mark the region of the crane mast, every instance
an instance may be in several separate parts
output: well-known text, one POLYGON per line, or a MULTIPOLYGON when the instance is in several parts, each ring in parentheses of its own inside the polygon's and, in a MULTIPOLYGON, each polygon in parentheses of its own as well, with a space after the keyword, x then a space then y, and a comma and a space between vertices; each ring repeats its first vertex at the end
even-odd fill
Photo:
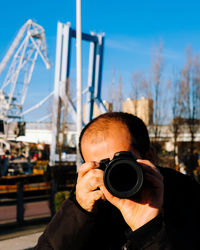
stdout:
POLYGON ((21 28, 13 42, 8 51, 4 57, 1 63, 0 64, 0 74, 1 74, 5 67, 7 63, 10 59, 19 43, 24 34, 27 27, 32 21, 30 20, 28 20, 21 28))
POLYGON ((34 68, 38 55, 40 56, 48 70, 50 68, 50 64, 48 59, 45 32, 42 26, 41 26, 29 19, 26 23, 22 26, 17 35, 0 64, 0 75, 9 63, 8 71, 0 89, 0 119, 6 120, 9 119, 19 119, 22 113, 22 109, 25 99, 34 68))

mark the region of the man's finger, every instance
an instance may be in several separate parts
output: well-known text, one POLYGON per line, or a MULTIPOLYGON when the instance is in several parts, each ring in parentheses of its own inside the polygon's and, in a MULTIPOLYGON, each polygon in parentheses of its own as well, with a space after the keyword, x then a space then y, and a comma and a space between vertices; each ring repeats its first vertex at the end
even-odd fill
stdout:
POLYGON ((152 173, 156 175, 158 177, 162 179, 163 179, 163 178, 160 172, 157 167, 150 162, 151 161, 138 159, 137 162, 142 165, 143 169, 150 173, 152 173))
POLYGON ((88 182, 88 186, 90 191, 97 189, 100 185, 103 185, 103 173, 101 173, 100 169, 98 173, 98 170, 91 170, 90 173, 88 173, 86 181, 88 182))
POLYGON ((87 162, 83 164, 79 167, 78 173, 78 177, 82 177, 88 172, 92 169, 98 168, 99 167, 99 163, 94 161, 92 162, 87 162))
POLYGON ((98 190, 91 192, 90 195, 93 196, 93 200, 96 201, 100 199, 106 200, 105 199, 105 197, 102 191, 101 190, 98 190))
POLYGON ((159 188, 163 187, 163 180, 160 178, 156 178, 158 177, 154 175, 149 173, 145 173, 145 179, 151 182, 155 187, 159 187, 159 188))

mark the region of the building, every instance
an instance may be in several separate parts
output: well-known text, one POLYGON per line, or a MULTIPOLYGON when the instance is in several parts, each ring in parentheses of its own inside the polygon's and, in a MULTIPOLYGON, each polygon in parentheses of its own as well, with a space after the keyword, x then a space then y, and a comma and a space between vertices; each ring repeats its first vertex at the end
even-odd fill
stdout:
MULTIPOLYGON (((99 108, 96 103, 94 103, 93 118, 94 118, 100 115, 101 114, 102 114, 101 110, 99 108)), ((112 110, 113 112, 113 104, 108 102, 104 100, 103 103, 107 109, 107 110, 111 112, 112 110)), ((83 110, 83 119, 84 123, 87 123, 86 114, 87 109, 87 105, 88 104, 84 105, 83 110)))
POLYGON ((153 100, 142 97, 142 98, 138 100, 134 100, 130 98, 129 98, 125 101, 122 104, 122 108, 123 112, 131 113, 132 114, 137 116, 142 119, 147 126, 152 124, 153 122, 153 100))

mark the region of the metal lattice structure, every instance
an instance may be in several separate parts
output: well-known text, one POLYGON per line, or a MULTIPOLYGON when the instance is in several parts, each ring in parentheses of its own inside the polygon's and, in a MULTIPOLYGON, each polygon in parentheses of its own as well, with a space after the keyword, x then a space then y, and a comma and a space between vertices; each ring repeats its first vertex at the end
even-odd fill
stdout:
MULTIPOLYGON (((50 166, 55 164, 58 145, 59 135, 62 129, 61 126, 61 111, 66 112, 65 111, 66 109, 72 118, 75 125, 77 121, 77 116, 76 107, 74 103, 70 98, 67 90, 69 85, 70 75, 70 69, 71 47, 72 39, 75 38, 76 40, 76 30, 72 29, 70 23, 64 24, 59 22, 57 28, 57 35, 56 56, 55 69, 54 92, 53 110, 52 121, 52 140, 50 154, 50 166)), ((107 110, 101 98, 102 74, 103 57, 104 39, 104 34, 97 34, 93 33, 89 34, 85 33, 82 33, 82 40, 86 41, 90 43, 89 59, 88 74, 88 80, 87 89, 83 91, 86 95, 86 122, 90 121, 93 116, 93 111, 94 103, 96 103, 102 113, 107 111, 107 110)), ((65 112, 63 116, 66 117, 65 112)))
POLYGON ((21 28, 18 33, 6 54, 0 64, 0 75, 7 66, 9 67, 5 78, 1 85, 0 92, 0 119, 6 120, 9 119, 17 119, 21 118, 22 113, 22 109, 25 99, 34 68, 38 55, 41 57, 48 70, 50 67, 50 65, 47 54, 47 48, 45 34, 43 27, 29 19, 21 28))

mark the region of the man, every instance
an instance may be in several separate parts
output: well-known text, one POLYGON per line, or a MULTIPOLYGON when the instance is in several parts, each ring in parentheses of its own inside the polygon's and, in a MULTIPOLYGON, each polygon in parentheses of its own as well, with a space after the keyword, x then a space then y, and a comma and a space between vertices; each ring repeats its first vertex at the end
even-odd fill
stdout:
POLYGON ((170 169, 157 167, 154 164, 154 158, 151 150, 148 132, 146 127, 142 121, 135 116, 126 113, 118 112, 104 114, 91 121, 83 130, 80 136, 80 150, 85 163, 81 165, 79 169, 75 195, 64 202, 61 208, 52 220, 39 240, 35 249, 55 249, 88 250, 93 249, 97 250, 140 249, 155 250, 162 249, 166 250, 170 249, 191 249, 195 250, 200 249, 199 231, 200 219, 200 190, 199 185, 188 177, 170 169), (150 185, 144 185, 138 195, 129 199, 120 199, 110 194, 104 185, 103 178, 104 172, 99 169, 99 162, 103 159, 108 158, 112 159, 115 153, 121 151, 126 151, 130 152, 137 158, 137 162, 142 166, 145 180, 150 185))

